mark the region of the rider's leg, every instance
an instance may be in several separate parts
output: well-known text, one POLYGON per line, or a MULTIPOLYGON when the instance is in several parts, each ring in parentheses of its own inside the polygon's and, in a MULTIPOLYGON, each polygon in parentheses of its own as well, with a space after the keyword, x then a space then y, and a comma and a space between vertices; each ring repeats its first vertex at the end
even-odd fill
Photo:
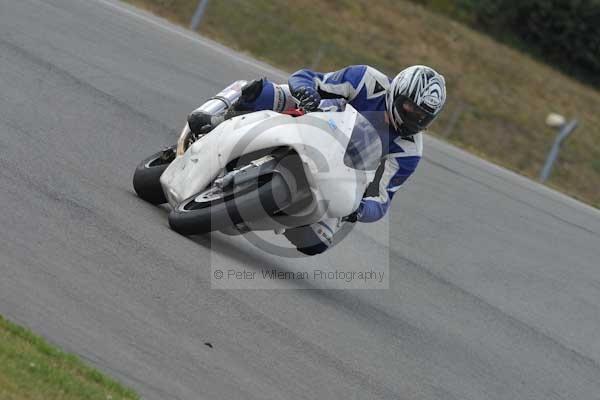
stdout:
POLYGON ((295 245, 300 252, 311 256, 322 253, 332 246, 335 234, 340 230, 343 224, 340 218, 327 218, 316 223, 286 230, 284 235, 291 243, 295 245))
POLYGON ((247 84, 242 90, 242 94, 236 106, 240 111, 251 111, 272 110, 278 112, 292 109, 296 107, 296 103, 291 94, 287 84, 283 85, 276 84, 264 78, 262 79, 253 81, 247 84))
POLYGON ((192 112, 188 117, 188 122, 190 129, 193 133, 207 133, 219 124, 225 120, 241 114, 255 111, 266 110, 284 111, 295 107, 295 103, 289 91, 288 85, 277 85, 264 78, 249 82, 242 87, 240 97, 225 113, 218 115, 213 115, 202 111, 202 107, 192 112))
POLYGON ((238 113, 245 111, 250 111, 249 105, 258 98, 263 88, 263 78, 246 83, 241 89, 238 95, 232 95, 238 98, 234 100, 228 110, 224 104, 224 109, 215 113, 206 111, 204 105, 190 113, 188 117, 188 124, 192 132, 196 134, 208 132, 225 120, 234 116, 238 113))

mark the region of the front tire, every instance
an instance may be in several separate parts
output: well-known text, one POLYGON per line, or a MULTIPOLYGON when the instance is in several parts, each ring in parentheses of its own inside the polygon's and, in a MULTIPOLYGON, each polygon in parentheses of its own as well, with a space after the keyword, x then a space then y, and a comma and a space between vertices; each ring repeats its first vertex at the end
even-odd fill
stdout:
POLYGON ((185 200, 169 213, 169 225, 175 231, 183 235, 201 234, 219 230, 242 222, 271 216, 289 205, 292 197, 289 188, 282 176, 276 172, 265 176, 261 176, 258 182, 252 182, 250 186, 235 187, 219 195, 212 195, 210 191, 215 189, 210 188, 185 200))
POLYGON ((155 205, 166 203, 167 201, 160 183, 160 178, 162 174, 171 163, 175 157, 176 146, 173 146, 156 153, 142 161, 135 170, 133 178, 133 186, 135 191, 139 197, 148 202, 155 205))

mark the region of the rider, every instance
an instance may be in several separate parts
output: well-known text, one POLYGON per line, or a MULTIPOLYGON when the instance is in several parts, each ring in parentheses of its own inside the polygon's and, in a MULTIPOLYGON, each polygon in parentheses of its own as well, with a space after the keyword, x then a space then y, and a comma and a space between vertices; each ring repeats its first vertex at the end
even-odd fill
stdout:
POLYGON ((415 170, 422 154, 422 133, 442 110, 446 97, 445 81, 443 76, 430 67, 418 65, 405 68, 393 80, 374 68, 364 65, 353 65, 337 71, 323 74, 307 69, 300 70, 289 76, 288 85, 274 84, 265 78, 249 82, 243 87, 240 99, 233 105, 225 116, 217 117, 194 111, 187 119, 193 133, 205 132, 236 113, 264 110, 284 111, 298 107, 307 112, 319 111, 323 106, 343 102, 349 103, 376 127, 384 145, 384 153, 374 181, 369 186, 357 210, 343 219, 325 219, 315 224, 286 230, 284 234, 301 252, 311 255, 321 253, 331 246, 335 233, 340 229, 343 222, 373 222, 382 218, 386 213, 394 194, 415 170))

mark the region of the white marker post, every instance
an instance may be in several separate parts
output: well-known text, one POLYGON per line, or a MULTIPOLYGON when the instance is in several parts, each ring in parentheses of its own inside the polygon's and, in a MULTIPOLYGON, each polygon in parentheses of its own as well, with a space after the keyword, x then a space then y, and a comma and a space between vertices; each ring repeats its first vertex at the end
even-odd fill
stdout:
POLYGON ((567 123, 565 117, 559 114, 551 113, 546 117, 546 124, 553 128, 559 129, 558 135, 556 137, 552 147, 549 153, 539 178, 542 183, 546 181, 549 177, 553 166, 558 156, 561 143, 578 127, 578 122, 575 118, 567 123))

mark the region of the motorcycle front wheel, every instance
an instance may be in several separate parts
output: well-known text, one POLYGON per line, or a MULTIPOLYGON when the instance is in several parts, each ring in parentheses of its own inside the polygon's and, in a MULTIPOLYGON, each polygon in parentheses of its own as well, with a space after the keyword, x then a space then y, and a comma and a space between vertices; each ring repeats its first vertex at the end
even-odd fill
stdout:
POLYGON ((176 232, 185 235, 201 234, 219 230, 240 223, 270 216, 290 205, 291 194, 287 184, 280 174, 276 172, 258 177, 258 181, 248 182, 222 190, 213 186, 185 200, 171 211, 168 218, 170 227, 176 232))

